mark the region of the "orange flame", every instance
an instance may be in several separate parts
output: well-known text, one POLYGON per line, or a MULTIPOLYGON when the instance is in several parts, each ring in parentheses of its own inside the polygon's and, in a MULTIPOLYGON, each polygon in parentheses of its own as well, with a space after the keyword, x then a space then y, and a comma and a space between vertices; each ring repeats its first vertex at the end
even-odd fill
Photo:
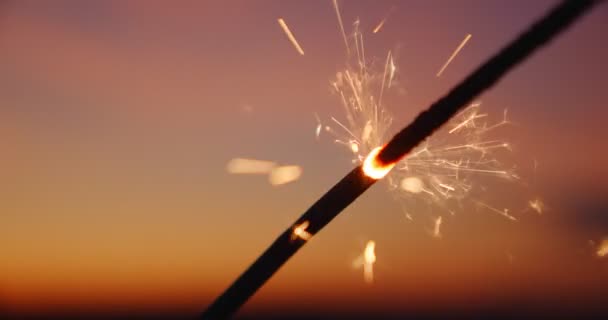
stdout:
POLYGON ((377 157, 383 148, 384 147, 378 147, 373 149, 364 161, 362 167, 364 174, 372 178, 377 180, 383 178, 395 165, 395 163, 388 164, 384 165, 378 161, 377 157))

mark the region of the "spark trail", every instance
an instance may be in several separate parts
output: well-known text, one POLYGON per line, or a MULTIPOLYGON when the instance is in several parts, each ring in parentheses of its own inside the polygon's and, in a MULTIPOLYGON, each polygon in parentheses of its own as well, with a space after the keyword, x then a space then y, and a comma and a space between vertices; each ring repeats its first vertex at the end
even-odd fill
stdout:
POLYGON ((451 62, 458 54, 466 44, 468 42, 472 35, 471 34, 467 34, 463 41, 462 41, 452 54, 441 68, 435 76, 440 77, 443 72, 451 62))

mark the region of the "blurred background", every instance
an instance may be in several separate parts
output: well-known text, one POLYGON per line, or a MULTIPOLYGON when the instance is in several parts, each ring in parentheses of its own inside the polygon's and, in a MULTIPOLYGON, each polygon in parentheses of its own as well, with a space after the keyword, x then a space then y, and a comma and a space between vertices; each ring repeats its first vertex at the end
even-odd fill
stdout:
MULTIPOLYGON (((328 139, 315 140, 316 114, 342 116, 339 100, 329 91, 329 82, 345 63, 344 45, 331 1, 27 1, 3 1, 0 10, 0 318, 70 317, 187 318, 196 316, 244 270, 307 207, 352 168, 351 155, 328 139), (273 188, 263 176, 228 175, 225 164, 237 156, 302 166, 300 180, 273 188), (283 16, 304 50, 305 56, 298 55, 276 22, 283 16)), ((500 131, 514 146, 510 158, 523 179, 506 184, 481 177, 485 192, 477 196, 499 208, 508 208, 518 221, 467 205, 452 208, 457 214, 444 216, 441 240, 430 236, 433 216, 424 203, 412 203, 407 210, 415 215, 410 222, 383 182, 373 187, 289 261, 246 305, 239 317, 408 318, 490 316, 572 315, 582 318, 607 316, 608 258, 597 255, 601 242, 608 237, 608 164, 606 91, 608 7, 603 5, 480 97, 484 110, 500 120, 506 107, 512 124, 500 131), (369 239, 376 241, 375 283, 364 283, 362 272, 351 266, 369 239), (541 199, 547 208, 541 214, 529 209, 528 200, 541 199)), ((393 49, 401 93, 390 101, 396 131, 557 2, 553 1, 351 1, 339 2, 347 32, 358 17, 364 33, 367 57, 382 59, 393 49), (473 36, 439 79, 434 75, 467 33, 473 36), (391 11, 380 33, 370 32, 391 11)))

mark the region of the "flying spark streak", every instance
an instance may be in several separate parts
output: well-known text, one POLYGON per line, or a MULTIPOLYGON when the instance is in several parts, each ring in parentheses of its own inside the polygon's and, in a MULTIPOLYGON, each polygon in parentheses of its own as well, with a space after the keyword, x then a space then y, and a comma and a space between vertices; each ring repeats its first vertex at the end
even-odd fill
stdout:
POLYGON ((602 258, 604 257, 608 257, 608 239, 604 239, 600 244, 598 247, 597 252, 596 251, 597 256, 602 258))
POLYGON ((370 284, 373 283, 374 279, 373 266, 376 262, 377 258, 375 254, 375 242, 371 240, 368 241, 364 250, 363 254, 356 259, 353 263, 354 268, 363 268, 363 273, 365 282, 370 284))
POLYGON ((304 55, 304 51, 303 50, 290 30, 283 18, 279 18, 278 21, 279 24, 288 38, 300 55, 304 55))
POLYGON ((512 221, 517 221, 517 219, 513 216, 509 214, 509 210, 506 208, 505 208, 502 210, 497 209, 482 202, 478 201, 476 203, 480 206, 484 207, 488 209, 493 212, 497 213, 512 221))
POLYGON ((438 77, 440 77, 443 72, 451 62, 461 50, 471 37, 472 36, 471 34, 467 34, 463 41, 460 44, 455 50, 442 67, 436 75, 438 77))
POLYGON ((379 32, 383 27, 391 13, 394 11, 395 7, 391 7, 391 8, 384 18, 379 22, 373 30, 372 32, 375 34, 379 32))
POLYGON ((273 186, 277 186, 289 183, 299 179, 302 173, 302 167, 294 165, 284 166, 277 167, 272 170, 269 175, 269 181, 273 186))
POLYGON ((375 242, 370 240, 366 245, 364 252, 364 262, 363 266, 364 270, 364 278, 367 283, 372 283, 374 278, 373 266, 376 261, 375 248, 375 242))
POLYGON ((373 29, 373 33, 375 34, 379 32, 381 30, 385 23, 386 22, 386 18, 385 18, 383 19, 382 19, 378 25, 373 29))
POLYGON ((337 18, 342 36, 345 44, 347 53, 350 53, 350 50, 349 45, 345 31, 345 30, 342 19, 337 0, 333 0, 333 4, 337 18))
POLYGON ((293 240, 299 238, 303 240, 307 241, 313 236, 308 232, 306 230, 309 225, 309 221, 304 221, 304 222, 298 225, 294 226, 293 230, 292 239, 293 240))
POLYGON ((227 171, 232 174, 267 174, 271 172, 276 165, 276 163, 269 161, 258 160, 252 159, 238 158, 234 158, 229 161, 226 167, 227 171))

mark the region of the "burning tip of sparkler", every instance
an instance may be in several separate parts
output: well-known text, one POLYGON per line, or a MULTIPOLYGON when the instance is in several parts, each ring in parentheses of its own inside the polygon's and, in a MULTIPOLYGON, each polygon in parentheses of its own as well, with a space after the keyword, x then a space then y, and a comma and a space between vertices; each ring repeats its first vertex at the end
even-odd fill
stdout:
POLYGON ((362 169, 365 175, 371 178, 378 180, 382 178, 388 174, 395 165, 396 163, 383 164, 377 159, 378 154, 382 151, 383 147, 377 147, 373 149, 365 159, 362 166, 362 169))
POLYGON ((293 231, 291 237, 292 240, 299 239, 297 238, 307 241, 313 236, 308 232, 306 230, 309 225, 309 221, 304 221, 304 222, 298 225, 294 226, 293 231))
POLYGON ((269 181, 273 186, 277 186, 289 183, 299 179, 302 173, 302 167, 295 165, 288 166, 282 166, 273 168, 269 175, 269 181))

